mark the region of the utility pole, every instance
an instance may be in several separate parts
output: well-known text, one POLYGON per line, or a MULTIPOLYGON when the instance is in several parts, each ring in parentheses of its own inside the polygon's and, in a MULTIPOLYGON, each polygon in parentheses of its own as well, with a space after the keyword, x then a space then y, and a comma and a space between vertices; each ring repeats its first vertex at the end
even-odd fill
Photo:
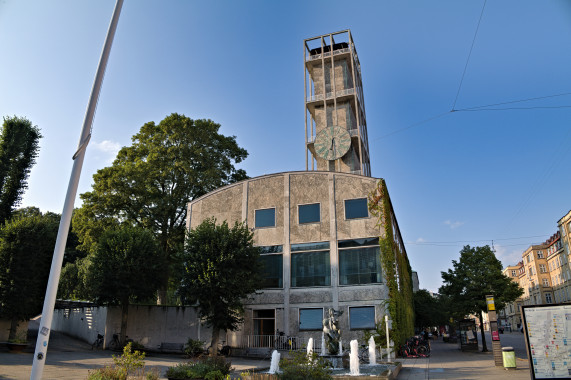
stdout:
POLYGON ((90 140, 93 120, 107 63, 123 3, 123 0, 117 0, 101 56, 84 121, 83 127, 77 150, 73 157, 74 162, 69 182, 61 218, 48 281, 36 345, 30 379, 35 380, 41 379, 46 359, 51 327, 62 263, 72 214, 86 148, 90 140))

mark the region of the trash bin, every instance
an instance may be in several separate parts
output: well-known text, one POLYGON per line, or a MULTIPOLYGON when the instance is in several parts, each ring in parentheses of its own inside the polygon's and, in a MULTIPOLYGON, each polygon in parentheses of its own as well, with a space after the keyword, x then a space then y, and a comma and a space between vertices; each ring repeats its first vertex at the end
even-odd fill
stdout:
POLYGON ((505 369, 516 369, 516 362, 515 353, 513 347, 503 347, 502 349, 503 365, 505 369))

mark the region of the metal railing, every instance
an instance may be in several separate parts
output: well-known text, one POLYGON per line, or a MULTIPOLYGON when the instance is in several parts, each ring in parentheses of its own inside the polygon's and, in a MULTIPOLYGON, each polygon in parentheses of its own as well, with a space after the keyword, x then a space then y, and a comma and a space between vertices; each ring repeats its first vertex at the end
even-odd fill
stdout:
MULTIPOLYGON (((244 349, 249 348, 268 348, 280 350, 299 350, 306 349, 309 338, 301 337, 296 337, 281 335, 238 335, 233 337, 228 342, 231 347, 244 349)), ((321 337, 318 338, 314 337, 313 348, 314 352, 319 353, 321 352, 321 337)))
MULTIPOLYGON (((338 97, 346 95, 351 95, 355 93, 355 89, 353 88, 347 88, 349 89, 345 89, 337 91, 336 90, 335 96, 338 97)), ((318 95, 314 95, 307 97, 306 102, 310 102, 323 100, 325 95, 321 94, 316 94, 318 95)), ((332 91, 326 93, 326 99, 332 99, 334 94, 332 91)))
MULTIPOLYGON (((333 51, 333 55, 344 54, 342 53, 347 53, 349 52, 349 48, 347 47, 348 48, 338 49, 333 51)), ((315 60, 320 59, 322 58, 322 54, 316 54, 314 55, 309 55, 307 59, 307 61, 311 61, 315 60)), ((325 57, 326 58, 331 56, 331 51, 323 53, 323 57, 325 57)))

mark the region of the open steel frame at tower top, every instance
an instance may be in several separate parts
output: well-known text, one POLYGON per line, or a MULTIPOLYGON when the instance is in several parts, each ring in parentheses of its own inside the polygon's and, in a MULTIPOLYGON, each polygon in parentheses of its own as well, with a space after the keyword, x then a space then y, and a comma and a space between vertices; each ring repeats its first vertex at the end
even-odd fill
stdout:
POLYGON ((311 160, 311 170, 339 171, 371 176, 367 128, 360 64, 350 29, 311 38, 304 40, 304 69, 306 170, 310 170, 309 160, 311 160), (347 131, 351 137, 351 145, 346 154, 336 160, 328 160, 323 158, 316 152, 315 141, 317 135, 323 130, 333 126, 338 126, 347 131))

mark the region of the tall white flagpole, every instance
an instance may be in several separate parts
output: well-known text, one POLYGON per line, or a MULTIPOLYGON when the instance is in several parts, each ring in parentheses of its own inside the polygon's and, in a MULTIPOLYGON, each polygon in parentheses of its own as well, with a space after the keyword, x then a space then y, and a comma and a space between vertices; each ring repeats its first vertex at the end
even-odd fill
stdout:
POLYGON ((117 0, 101 56, 85 117, 77 151, 73 157, 74 162, 62 213, 47 286, 34 356, 30 379, 35 380, 41 379, 46 359, 51 327, 62 263, 72 214, 86 148, 90 139, 93 120, 107 63, 123 3, 123 0, 117 0))

